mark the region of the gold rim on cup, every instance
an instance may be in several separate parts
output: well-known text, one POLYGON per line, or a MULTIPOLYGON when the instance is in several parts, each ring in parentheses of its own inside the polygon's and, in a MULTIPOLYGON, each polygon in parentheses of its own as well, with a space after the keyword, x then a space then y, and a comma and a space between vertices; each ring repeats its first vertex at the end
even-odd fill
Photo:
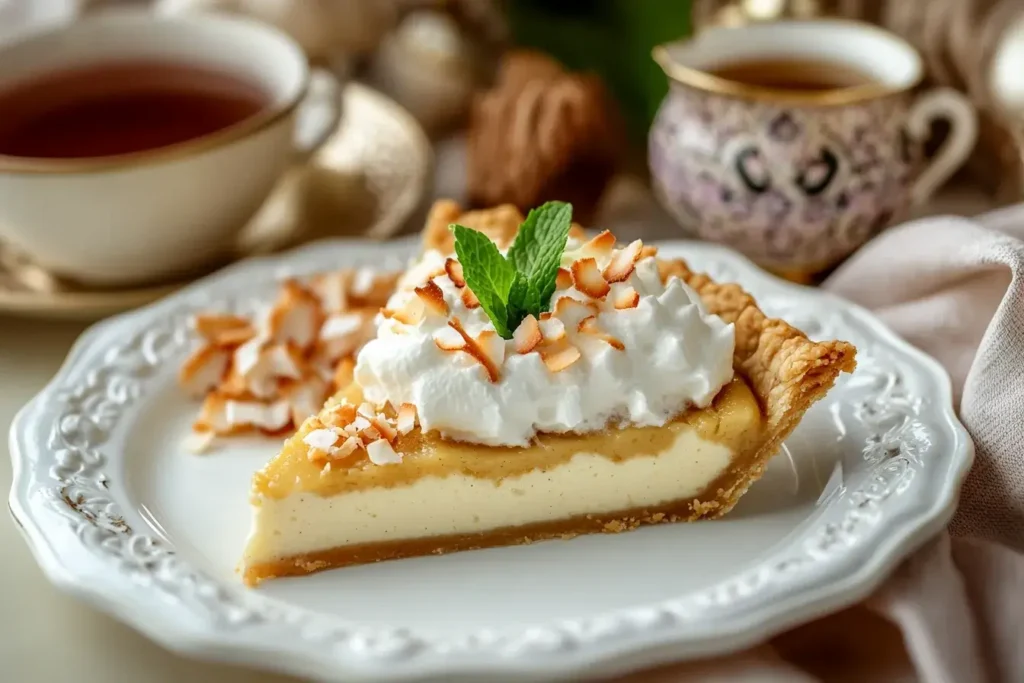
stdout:
MULTIPOLYGON (((876 83, 844 87, 812 92, 753 85, 720 77, 696 68, 684 66, 673 60, 666 45, 658 45, 652 51, 652 57, 670 79, 677 82, 702 91, 725 96, 802 105, 825 106, 841 106, 907 92, 918 86, 924 77, 923 65, 915 79, 902 86, 894 87, 876 83)), ((806 20, 785 20, 785 24, 815 24, 828 25, 843 24, 880 34, 891 40, 897 40, 921 59, 920 52, 900 36, 870 24, 854 20, 836 19, 821 20, 810 19, 806 20)), ((767 27, 770 23, 760 25, 767 27)), ((738 30, 728 28, 722 30, 738 30)))

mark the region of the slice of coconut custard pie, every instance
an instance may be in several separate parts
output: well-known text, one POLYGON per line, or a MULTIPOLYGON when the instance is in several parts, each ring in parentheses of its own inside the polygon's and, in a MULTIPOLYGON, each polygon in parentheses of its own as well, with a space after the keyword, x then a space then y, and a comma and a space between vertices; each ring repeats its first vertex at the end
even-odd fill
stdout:
POLYGON ((855 348, 843 341, 814 342, 783 321, 765 317, 751 297, 735 284, 719 284, 637 241, 620 245, 608 231, 588 239, 571 221, 571 206, 553 201, 523 216, 511 207, 464 213, 453 202, 436 203, 423 234, 424 251, 402 276, 376 320, 376 335, 358 351, 350 383, 331 398, 319 413, 305 420, 276 457, 254 477, 252 488, 253 528, 240 566, 246 583, 369 562, 570 537, 583 533, 628 531, 640 525, 715 518, 727 513, 755 480, 812 403, 829 391, 840 372, 854 370, 855 348))

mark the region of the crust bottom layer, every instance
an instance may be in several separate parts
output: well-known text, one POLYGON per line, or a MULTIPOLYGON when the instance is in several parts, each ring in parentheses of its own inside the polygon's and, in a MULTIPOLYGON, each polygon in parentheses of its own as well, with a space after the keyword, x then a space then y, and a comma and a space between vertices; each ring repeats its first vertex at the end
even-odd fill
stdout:
POLYGON ((649 507, 640 507, 599 514, 590 514, 517 526, 509 526, 478 533, 437 536, 341 546, 253 564, 243 568, 243 581, 251 587, 266 579, 311 574, 319 571, 377 562, 430 555, 440 555, 462 551, 528 544, 541 541, 557 539, 566 540, 584 534, 625 532, 647 525, 693 521, 720 517, 731 509, 753 481, 758 478, 772 453, 759 452, 736 458, 727 470, 698 495, 649 507))

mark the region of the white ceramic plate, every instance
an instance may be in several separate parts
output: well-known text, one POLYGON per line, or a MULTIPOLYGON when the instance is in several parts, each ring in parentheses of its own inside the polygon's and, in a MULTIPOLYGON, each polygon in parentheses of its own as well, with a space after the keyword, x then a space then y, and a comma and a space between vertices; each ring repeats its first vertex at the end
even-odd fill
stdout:
POLYGON ((939 365, 904 343, 863 310, 821 292, 781 282, 720 247, 678 242, 661 245, 662 254, 681 255, 719 279, 738 281, 753 291, 766 311, 787 318, 816 338, 844 338, 859 346, 859 368, 808 414, 781 454, 730 516, 721 521, 653 527, 629 533, 400 561, 269 582, 256 591, 245 590, 232 572, 248 529, 247 492, 251 473, 275 453, 277 442, 251 439, 205 457, 188 454, 181 444, 197 406, 178 393, 173 375, 193 341, 185 323, 190 313, 213 306, 243 310, 273 293, 276 278, 360 263, 397 269, 416 245, 405 243, 333 242, 234 266, 144 309, 99 324, 83 336, 52 383, 18 415, 10 435, 15 478, 10 503, 43 570, 59 586, 116 616, 171 649, 204 658, 237 662, 329 680, 450 680, 456 676, 503 680, 578 678, 733 650, 865 596, 901 558, 942 527, 954 510, 958 486, 973 457, 969 438, 952 413, 949 382, 939 365))

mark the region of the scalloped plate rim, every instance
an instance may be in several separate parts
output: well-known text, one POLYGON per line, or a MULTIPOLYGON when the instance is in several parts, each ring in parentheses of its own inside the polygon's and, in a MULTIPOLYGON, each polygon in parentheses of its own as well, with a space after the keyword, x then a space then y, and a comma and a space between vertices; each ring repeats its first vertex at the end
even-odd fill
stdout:
MULTIPOLYGON (((329 680, 372 680, 409 681, 449 675, 484 675, 520 680, 559 678, 583 674, 610 674, 693 657, 718 655, 739 650, 794 625, 855 603, 870 594, 903 558, 943 528, 955 510, 961 484, 973 460, 973 443, 953 413, 950 378, 938 362, 904 341, 868 311, 827 292, 814 290, 815 298, 839 302, 885 343, 914 358, 941 387, 942 420, 954 438, 944 480, 948 484, 926 509, 889 532, 884 541, 872 547, 857 570, 845 574, 815 596, 802 592, 779 601, 780 606, 740 628, 725 618, 699 635, 686 637, 685 629, 662 629, 651 635, 633 634, 621 640, 545 656, 506 658, 462 656, 459 660, 413 656, 409 661, 396 664, 342 659, 329 653, 320 660, 285 644, 273 650, 248 646, 229 636, 217 635, 217 625, 186 623, 164 614, 143 618, 137 603, 125 602, 107 585, 87 581, 90 575, 67 565, 34 515, 31 501, 22 500, 22 489, 28 487, 26 445, 18 438, 25 433, 25 422, 62 383, 89 348, 109 331, 201 291, 249 270, 267 275, 273 267, 300 261, 308 254, 325 248, 362 247, 380 250, 410 249, 416 238, 408 237, 387 245, 371 240, 326 240, 305 245, 283 254, 258 257, 233 264, 149 306, 96 323, 80 336, 51 382, 17 413, 9 435, 14 477, 8 506, 41 569, 56 586, 127 624, 172 651, 214 661, 229 662, 329 680)), ((743 257, 724 248, 702 243, 675 240, 658 244, 683 246, 693 256, 727 261, 778 291, 808 292, 808 288, 786 282, 758 269, 743 257)), ((259 596, 256 603, 277 600, 259 596)))

